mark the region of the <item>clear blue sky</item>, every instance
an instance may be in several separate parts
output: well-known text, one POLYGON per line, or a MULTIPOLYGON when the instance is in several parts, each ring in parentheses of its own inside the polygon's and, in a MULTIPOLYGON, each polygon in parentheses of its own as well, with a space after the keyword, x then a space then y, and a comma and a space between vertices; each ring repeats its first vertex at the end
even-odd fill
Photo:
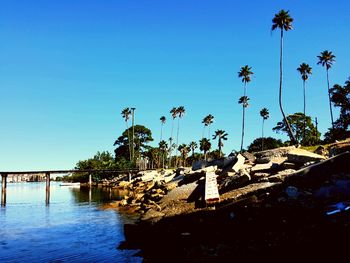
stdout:
POLYGON ((336 62, 330 72, 330 84, 343 84, 350 75, 350 4, 347 0, 337 1, 277 1, 273 0, 259 1, 159 1, 83 0, 31 1, 3 0, 0 4, 0 117, 1 121, 0 138, 0 170, 60 169, 73 167, 77 161, 93 156, 97 151, 107 150, 113 152, 113 142, 126 127, 120 113, 124 107, 136 107, 136 123, 145 125, 152 130, 155 140, 159 141, 160 129, 160 116, 164 115, 169 119, 164 128, 164 137, 169 138, 171 125, 169 111, 174 106, 185 106, 187 112, 181 122, 180 141, 185 143, 202 138, 202 118, 210 113, 216 118, 211 130, 224 129, 229 135, 224 147, 226 153, 239 148, 241 129, 241 107, 237 102, 243 91, 243 85, 236 75, 240 67, 249 64, 255 74, 248 86, 248 93, 251 105, 247 111, 245 148, 255 138, 261 135, 261 119, 258 113, 263 106, 269 108, 271 117, 266 123, 265 135, 286 140, 286 136, 274 134, 271 130, 282 117, 278 107, 279 32, 271 32, 271 18, 282 8, 288 10, 294 19, 294 30, 285 34, 284 92, 283 96, 286 114, 302 111, 302 82, 296 69, 301 62, 309 63, 314 71, 307 84, 307 114, 318 118, 320 131, 324 133, 330 125, 325 69, 318 65, 316 56, 325 49, 331 50, 336 56, 336 62))

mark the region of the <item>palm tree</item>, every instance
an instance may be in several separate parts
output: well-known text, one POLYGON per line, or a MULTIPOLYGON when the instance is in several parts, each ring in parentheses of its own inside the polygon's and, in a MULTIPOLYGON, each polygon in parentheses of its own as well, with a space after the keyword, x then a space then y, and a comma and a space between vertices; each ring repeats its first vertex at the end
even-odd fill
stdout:
POLYGON ((207 125, 209 129, 208 130, 208 138, 210 141, 210 126, 213 122, 214 116, 210 114, 206 116, 205 116, 203 120, 202 121, 203 125, 204 124, 202 137, 203 139, 204 135, 205 128, 207 125))
MULTIPOLYGON (((297 69, 301 75, 303 82, 303 107, 303 113, 305 117, 306 115, 306 85, 306 81, 308 78, 311 73, 312 75, 312 69, 308 64, 304 63, 302 63, 297 69)), ((303 136, 303 140, 305 140, 305 133, 306 125, 306 121, 304 118, 303 136)))
POLYGON ((183 161, 183 166, 186 166, 186 161, 187 155, 190 149, 189 148, 186 144, 183 144, 179 145, 178 149, 181 154, 183 161))
POLYGON ((246 96, 246 84, 251 81, 251 75, 255 74, 251 71, 251 67, 247 66, 249 65, 244 65, 246 66, 241 67, 240 71, 238 73, 238 77, 241 78, 242 78, 242 82, 244 83, 244 96, 246 96))
POLYGON ((263 108, 260 112, 260 116, 261 116, 263 121, 262 124, 262 141, 261 150, 263 150, 264 142, 264 121, 268 119, 269 117, 269 110, 267 108, 263 108))
MULTIPOLYGON (((170 113, 172 117, 172 123, 171 132, 171 136, 169 140, 169 145, 172 146, 173 144, 173 136, 174 120, 176 119, 177 115, 177 109, 178 108, 174 107, 170 110, 170 113)), ((171 165, 172 149, 172 147, 170 147, 169 156, 169 166, 171 165)))
POLYGON ((131 154, 131 150, 130 135, 129 129, 128 122, 130 118, 131 112, 130 108, 126 107, 128 108, 124 108, 121 113, 122 116, 125 121, 126 126, 128 135, 128 144, 129 150, 130 162, 132 158, 131 154))
POLYGON ((200 150, 203 151, 204 155, 204 159, 207 160, 207 152, 211 149, 211 145, 210 141, 206 138, 202 138, 200 141, 200 150))
POLYGON ((283 34, 284 30, 287 31, 292 29, 292 25, 293 19, 289 14, 289 11, 282 10, 278 13, 274 15, 276 16, 272 19, 272 30, 279 28, 281 33, 280 36, 280 72, 279 93, 279 106, 284 120, 286 124, 288 129, 288 133, 292 144, 296 144, 297 142, 291 128, 289 123, 285 115, 282 105, 282 90, 283 68, 283 34))
POLYGON ((159 149, 162 155, 162 167, 164 170, 164 162, 166 154, 168 147, 168 143, 167 145, 166 141, 162 140, 159 143, 159 149))
POLYGON ((210 129, 212 122, 213 124, 214 116, 210 114, 208 116, 207 114, 206 125, 207 127, 208 125, 208 138, 210 141, 210 134, 211 136, 210 132, 210 129))
POLYGON ((160 118, 161 124, 161 130, 160 141, 162 141, 162 139, 163 127, 166 121, 166 117, 165 116, 161 116, 160 118))
POLYGON ((180 129, 180 119, 184 116, 185 112, 185 110, 184 106, 179 106, 176 110, 178 117, 178 122, 177 133, 176 142, 176 146, 178 146, 179 131, 180 129))
POLYGON ((331 101, 330 87, 329 80, 329 74, 328 72, 329 70, 332 66, 335 61, 335 55, 333 55, 331 51, 326 50, 320 53, 322 54, 319 56, 317 56, 319 60, 317 64, 321 64, 321 65, 326 67, 327 81, 328 88, 329 104, 331 119, 332 125, 333 130, 334 128, 334 123, 332 110, 331 101))
MULTIPOLYGON (((247 65, 243 66, 245 67, 241 67, 240 71, 238 73, 238 77, 241 78, 242 78, 242 82, 244 83, 244 93, 243 97, 246 97, 246 87, 247 83, 251 81, 251 75, 255 74, 251 71, 251 67, 250 67, 247 65)), ((245 104, 242 104, 243 117, 242 124, 242 129, 241 148, 241 152, 243 148, 244 135, 245 119, 245 104)))
POLYGON ((219 157, 223 156, 222 155, 222 151, 221 150, 223 146, 224 146, 222 141, 227 139, 228 134, 223 130, 217 130, 216 132, 215 130, 215 135, 213 135, 213 137, 214 141, 217 137, 218 139, 218 143, 219 157))
POLYGON ((190 142, 189 147, 191 149, 192 153, 192 157, 194 157, 194 151, 197 147, 198 149, 198 145, 195 141, 191 141, 193 142, 190 142))
POLYGON ((241 146, 241 151, 240 149, 241 153, 243 149, 244 130, 245 126, 245 108, 246 108, 250 105, 248 104, 249 98, 247 96, 243 96, 239 99, 238 103, 241 104, 242 104, 243 109, 242 114, 243 112, 242 123, 242 131, 241 146))

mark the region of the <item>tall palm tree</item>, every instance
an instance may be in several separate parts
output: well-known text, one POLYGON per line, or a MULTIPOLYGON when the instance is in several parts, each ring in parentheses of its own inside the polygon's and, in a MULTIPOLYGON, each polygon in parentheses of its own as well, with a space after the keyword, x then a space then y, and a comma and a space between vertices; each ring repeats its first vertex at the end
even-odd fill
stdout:
POLYGON ((173 136, 174 120, 176 119, 177 115, 177 109, 178 108, 174 107, 170 110, 170 113, 172 118, 171 135, 171 136, 169 140, 170 149, 169 150, 169 166, 171 165, 172 151, 173 147, 171 147, 173 144, 173 136))
POLYGON ((293 18, 289 16, 289 11, 281 10, 280 9, 279 13, 275 14, 275 16, 272 20, 272 30, 279 28, 281 33, 280 34, 280 72, 279 93, 279 105, 284 121, 286 124, 288 129, 288 133, 292 144, 296 144, 297 142, 293 133, 290 125, 285 115, 282 105, 282 90, 283 68, 283 32, 286 31, 293 29, 292 26, 293 18))
POLYGON ((267 108, 263 108, 260 112, 260 116, 261 116, 263 121, 262 122, 262 143, 261 150, 263 150, 264 142, 264 121, 268 119, 269 117, 269 110, 267 108))
POLYGON ((328 91, 329 101, 330 114, 331 116, 332 127, 334 130, 334 122, 332 110, 331 101, 330 87, 329 80, 329 70, 332 66, 335 61, 335 55, 333 55, 331 51, 326 50, 320 53, 322 54, 319 56, 317 56, 319 60, 317 64, 320 64, 326 68, 327 80, 328 91))
MULTIPOLYGON (((250 67, 247 65, 246 65, 242 67, 238 73, 238 77, 241 78, 242 78, 242 82, 244 83, 244 93, 243 97, 246 97, 246 87, 247 83, 251 81, 251 75, 255 74, 251 71, 251 67, 250 67)), ((245 109, 246 107, 244 103, 242 105, 243 118, 242 123, 242 129, 241 148, 241 152, 243 148, 244 135, 245 119, 245 109)))
MULTIPOLYGON (((304 63, 302 63, 297 69, 301 75, 301 77, 303 81, 303 113, 305 117, 306 115, 306 81, 308 78, 311 73, 312 75, 312 69, 308 64, 304 63)), ((304 118, 303 136, 303 140, 305 140, 305 139, 306 119, 304 118)))
POLYGON ((189 147, 191 149, 192 153, 192 157, 194 157, 194 151, 197 147, 198 149, 198 145, 195 141, 191 141, 193 142, 190 142, 189 147))
POLYGON ((214 118, 214 116, 210 114, 206 116, 205 116, 202 122, 204 124, 202 138, 204 137, 204 133, 205 127, 209 126, 208 127, 208 138, 210 141, 210 127, 213 122, 214 118))
POLYGON ((160 118, 161 124, 161 128, 160 141, 162 141, 162 139, 163 127, 166 121, 166 117, 165 116, 161 116, 160 118))
POLYGON ((242 121, 242 131, 241 146, 241 150, 240 150, 242 153, 243 147, 244 134, 245 122, 245 107, 246 109, 249 105, 248 100, 249 102, 249 98, 247 96, 243 96, 239 99, 238 103, 241 104, 242 104, 243 109, 242 114, 243 112, 242 121))
POLYGON ((207 152, 211 149, 211 145, 210 141, 206 138, 202 138, 200 141, 200 150, 203 151, 204 155, 204 159, 207 160, 207 152))
POLYGON ((178 118, 177 136, 176 139, 176 146, 180 145, 178 143, 179 134, 180 126, 180 119, 184 116, 185 112, 185 110, 184 106, 179 106, 176 110, 178 118))
POLYGON ((181 154, 183 162, 183 166, 186 166, 186 161, 187 155, 190 149, 189 148, 186 144, 183 144, 179 145, 178 149, 181 154))
POLYGON ((213 137, 214 141, 217 137, 218 139, 218 143, 219 157, 223 156, 222 155, 222 151, 221 150, 223 146, 224 146, 222 141, 227 139, 228 134, 223 130, 217 130, 216 132, 215 130, 215 135, 213 135, 213 137))
POLYGON ((132 160, 131 151, 130 135, 128 122, 130 118, 131 113, 131 109, 127 107, 128 108, 124 108, 121 113, 122 116, 125 121, 126 126, 128 135, 128 139, 129 155, 130 161, 132 160))
POLYGON ((255 74, 251 71, 251 67, 247 66, 249 65, 244 65, 246 66, 241 67, 240 71, 238 73, 238 77, 241 78, 242 78, 242 82, 244 83, 244 96, 246 96, 246 86, 251 80, 251 75, 255 74))
POLYGON ((167 145, 166 141, 162 140, 159 143, 159 149, 162 155, 162 167, 164 170, 164 166, 165 160, 164 162, 166 155, 166 154, 168 147, 168 143, 167 145))

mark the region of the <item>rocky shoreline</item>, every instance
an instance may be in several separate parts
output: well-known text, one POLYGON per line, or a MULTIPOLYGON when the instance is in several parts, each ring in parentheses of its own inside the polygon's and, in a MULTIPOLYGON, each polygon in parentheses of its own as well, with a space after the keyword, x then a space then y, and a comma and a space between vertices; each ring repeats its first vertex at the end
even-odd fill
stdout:
POLYGON ((139 220, 134 224, 125 225, 125 233, 126 241, 119 247, 123 249, 134 248, 140 249, 145 262, 170 261, 212 262, 225 261, 229 258, 234 259, 267 259, 272 260, 279 256, 298 259, 316 259, 321 249, 323 256, 332 258, 342 255, 338 252, 346 248, 346 242, 341 241, 348 236, 350 219, 350 153, 345 151, 349 148, 337 145, 328 151, 336 156, 329 158, 325 149, 317 150, 321 155, 293 147, 286 147, 252 154, 247 152, 219 160, 195 163, 192 168, 180 168, 175 171, 145 171, 130 182, 117 182, 114 187, 128 190, 128 194, 123 199, 112 204, 117 210, 130 212, 139 214, 139 220), (216 173, 219 200, 213 203, 205 199, 205 177, 210 173, 216 173))

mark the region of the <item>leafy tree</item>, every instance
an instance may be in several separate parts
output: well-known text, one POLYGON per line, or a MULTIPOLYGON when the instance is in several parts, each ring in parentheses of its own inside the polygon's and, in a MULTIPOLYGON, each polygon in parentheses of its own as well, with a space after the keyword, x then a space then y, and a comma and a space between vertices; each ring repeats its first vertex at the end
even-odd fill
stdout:
POLYGON ((282 141, 281 140, 270 137, 262 138, 262 137, 254 140, 248 147, 248 151, 251 152, 257 152, 261 150, 262 141, 264 141, 264 150, 272 149, 281 147, 284 145, 282 141))
POLYGON ((161 130, 160 141, 162 141, 163 127, 166 121, 166 117, 165 116, 161 116, 160 118, 161 124, 161 130))
MULTIPOLYGON (((301 77, 303 81, 303 114, 306 115, 306 80, 308 80, 309 75, 312 74, 312 69, 308 64, 304 63, 302 63, 297 69, 301 75, 301 77)), ((305 139, 305 128, 306 124, 304 123, 303 136, 305 139)))
MULTIPOLYGON (((142 125, 135 125, 134 128, 134 147, 135 155, 136 159, 140 157, 142 152, 145 152, 147 149, 147 143, 151 141, 153 141, 151 130, 142 125)), ((128 128, 128 129, 124 131, 120 137, 115 141, 114 146, 118 146, 115 150, 116 159, 118 160, 120 158, 128 156, 130 150, 129 145, 128 134, 132 128, 128 128)))
POLYGON ((129 142, 128 146, 129 148, 129 159, 131 162, 132 157, 131 154, 131 150, 130 146, 131 148, 130 137, 130 133, 129 129, 128 122, 130 118, 131 112, 130 108, 124 108, 121 113, 122 116, 125 121, 126 127, 126 128, 128 131, 127 137, 129 142))
MULTIPOLYGON (((75 167, 76 170, 122 170, 124 168, 121 162, 116 162, 111 153, 105 151, 102 152, 97 152, 94 157, 86 160, 82 160, 77 163, 75 167)), ((88 182, 89 173, 73 173, 72 177, 68 179, 73 181, 88 182)), ((105 178, 110 178, 115 175, 111 173, 104 173, 96 171, 96 172, 91 173, 93 181, 98 181, 105 178)))
MULTIPOLYGON (((288 122, 290 123, 293 134, 294 133, 297 140, 300 140, 303 145, 314 145, 319 142, 320 138, 320 134, 316 129, 316 128, 313 124, 310 116, 305 116, 304 114, 299 112, 300 113, 295 113, 287 116, 288 122), (304 140, 303 138, 303 132, 304 122, 306 123, 305 136, 304 140)), ((288 133, 288 128, 285 122, 282 120, 283 121, 277 123, 276 127, 273 128, 273 132, 274 131, 278 133, 288 133)))
POLYGON ((339 117, 334 124, 334 128, 329 129, 329 131, 325 135, 325 142, 329 143, 338 140, 342 140, 350 137, 350 133, 349 129, 350 123, 350 77, 349 80, 345 82, 345 85, 343 86, 337 84, 333 86, 334 87, 330 90, 331 96, 331 100, 335 107, 340 107, 340 113, 339 117))
POLYGON ((261 150, 265 149, 264 148, 264 125, 265 119, 266 121, 269 117, 269 110, 267 108, 263 108, 260 112, 260 116, 262 117, 262 135, 261 146, 261 150))
POLYGON ((292 130, 288 121, 285 115, 282 104, 282 93, 283 71, 283 35, 284 31, 287 31, 293 29, 292 26, 293 18, 289 16, 289 11, 281 10, 280 9, 279 13, 275 14, 275 16, 272 20, 272 30, 274 30, 278 28, 280 29, 280 72, 279 93, 279 105, 284 121, 285 124, 286 122, 287 132, 288 134, 292 143, 292 144, 296 144, 297 142, 293 134, 292 130))
POLYGON ((333 55, 331 51, 326 50, 322 52, 321 53, 319 56, 317 56, 319 60, 317 64, 321 64, 322 66, 326 68, 327 83, 329 100, 330 115, 331 115, 332 128, 334 129, 334 122, 332 109, 331 100, 331 94, 329 80, 329 70, 332 66, 335 61, 335 55, 333 55))
POLYGON ((243 149, 244 134, 245 122, 245 110, 248 105, 248 98, 246 95, 246 86, 251 80, 251 75, 255 74, 251 71, 251 67, 250 67, 247 65, 243 66, 245 67, 241 67, 240 71, 238 73, 238 77, 242 79, 242 81, 244 84, 244 93, 243 97, 240 98, 240 101, 241 101, 242 98, 242 102, 240 102, 238 102, 242 104, 242 111, 243 115, 242 120, 242 128, 241 147, 241 152, 243 149))
POLYGON ((222 157, 222 150, 221 150, 223 146, 224 146, 222 141, 227 140, 227 138, 228 134, 223 130, 217 130, 216 132, 215 130, 215 135, 213 135, 213 137, 214 141, 217 137, 218 139, 218 145, 219 157, 222 157))
POLYGON ((211 145, 210 141, 206 138, 202 138, 200 141, 200 150, 203 151, 204 155, 204 159, 207 160, 207 152, 211 149, 211 145))

